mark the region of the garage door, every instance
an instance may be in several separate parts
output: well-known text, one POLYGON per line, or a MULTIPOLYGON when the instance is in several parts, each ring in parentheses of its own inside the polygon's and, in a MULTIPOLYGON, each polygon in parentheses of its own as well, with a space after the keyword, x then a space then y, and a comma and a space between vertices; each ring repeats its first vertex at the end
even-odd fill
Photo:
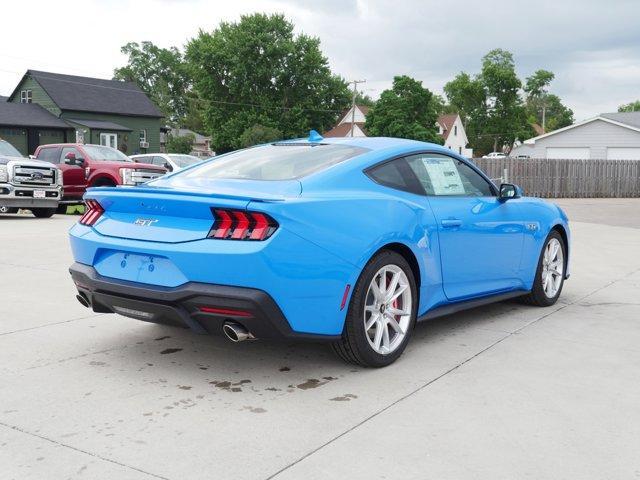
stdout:
POLYGON ((640 160, 640 147, 607 147, 607 159, 618 160, 640 160))
POLYGON ((38 130, 38 145, 43 145, 59 143, 64 143, 64 132, 60 130, 38 130))
POLYGON ((0 128, 0 139, 5 140, 14 146, 21 154, 25 156, 28 154, 27 141, 27 134, 26 130, 18 129, 4 129, 0 128))
POLYGON ((549 159, 590 159, 590 151, 589 147, 548 147, 546 150, 546 157, 549 159))

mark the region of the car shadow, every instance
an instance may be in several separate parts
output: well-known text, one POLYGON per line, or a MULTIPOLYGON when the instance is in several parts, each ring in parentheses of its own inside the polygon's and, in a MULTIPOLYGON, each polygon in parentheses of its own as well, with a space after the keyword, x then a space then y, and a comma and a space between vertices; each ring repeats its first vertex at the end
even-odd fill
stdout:
MULTIPOLYGON (((97 351, 111 351, 109 363, 117 367, 117 374, 131 376, 131 381, 141 383, 155 383, 172 378, 186 385, 203 385, 240 392, 250 389, 254 391, 291 392, 296 390, 313 388, 355 372, 362 372, 368 375, 378 371, 344 363, 334 354, 329 346, 323 343, 257 340, 233 343, 222 336, 193 334, 190 330, 153 324, 143 326, 143 333, 149 334, 132 345, 116 345, 124 339, 121 334, 114 333, 112 337, 105 336, 97 347, 97 351)), ((425 355, 423 349, 428 352, 430 348, 443 342, 452 342, 452 337, 474 334, 478 330, 491 330, 493 337, 510 334, 495 327, 494 323, 497 319, 503 321, 514 312, 532 308, 509 302, 504 302, 481 307, 420 323, 416 327, 408 349, 395 365, 400 366, 419 357, 422 365, 425 355)), ((515 320, 514 327, 525 320, 515 320)), ((100 321, 108 320, 109 315, 105 315, 100 321)))

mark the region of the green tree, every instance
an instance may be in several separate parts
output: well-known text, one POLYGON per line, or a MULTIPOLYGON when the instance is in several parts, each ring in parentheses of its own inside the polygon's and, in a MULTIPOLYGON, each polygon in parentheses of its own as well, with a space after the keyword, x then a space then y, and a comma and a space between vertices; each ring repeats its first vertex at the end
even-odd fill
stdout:
POLYGON ((350 94, 346 82, 331 72, 327 59, 321 52, 319 38, 293 34, 293 25, 282 15, 253 14, 244 16, 236 23, 223 22, 211 33, 202 31, 187 44, 186 53, 196 92, 206 104, 203 114, 204 125, 212 134, 212 141, 217 151, 222 152, 239 147, 241 134, 248 128, 257 124, 272 126, 281 131, 285 138, 304 135, 311 129, 322 131, 332 127, 339 112, 349 106, 350 94))
POLYGON ((245 130, 240 137, 240 146, 244 148, 260 144, 271 142, 282 139, 282 132, 278 129, 258 124, 250 127, 245 130))
POLYGON ((494 49, 483 57, 480 79, 484 86, 487 96, 487 114, 484 134, 486 143, 487 137, 493 139, 493 150, 499 150, 503 148, 510 151, 516 139, 527 139, 535 134, 528 121, 526 111, 520 95, 521 83, 515 71, 515 62, 511 53, 501 49, 494 49))
POLYGON ((166 148, 168 153, 185 154, 191 153, 193 145, 195 141, 195 137, 193 134, 189 134, 182 136, 178 136, 169 134, 167 138, 166 148))
POLYGON ((556 76, 552 72, 541 69, 535 72, 532 76, 526 78, 524 90, 529 97, 540 97, 546 95, 550 84, 556 76))
POLYGON ((526 106, 528 115, 530 120, 542 126, 544 131, 550 131, 567 126, 573 123, 573 113, 570 109, 563 105, 559 97, 548 92, 551 83, 555 77, 552 72, 545 70, 537 70, 532 76, 527 77, 524 88, 526 96, 526 106))
POLYGON ((448 103, 444 108, 444 113, 458 113, 464 126, 470 144, 473 148, 478 149, 482 139, 491 141, 490 137, 482 137, 483 133, 483 129, 487 120, 487 95, 481 79, 477 78, 473 78, 467 73, 461 72, 451 81, 444 86, 444 90, 448 103))
POLYGON ((361 93, 363 92, 358 92, 356 96, 356 105, 360 105, 369 107, 373 107, 374 106, 376 102, 368 95, 361 93))
POLYGON ((367 116, 365 127, 371 136, 387 136, 405 138, 425 141, 442 144, 442 139, 438 134, 436 124, 438 113, 437 109, 438 105, 434 95, 427 89, 423 87, 421 82, 407 76, 395 76, 392 88, 382 92, 376 104, 369 112, 367 116))
POLYGON ((568 126, 574 123, 573 111, 564 105, 558 96, 553 94, 547 94, 545 104, 546 102, 546 122, 545 131, 551 131, 568 126))
POLYGON ((511 53, 501 49, 494 49, 483 56, 481 72, 474 77, 462 71, 450 82, 445 85, 444 90, 450 108, 460 114, 471 145, 478 154, 505 149, 509 152, 515 140, 529 138, 535 134, 530 124, 524 102, 521 95, 522 85, 515 71, 515 62, 511 53))
POLYGON ((140 44, 135 42, 128 43, 121 48, 121 52, 129 57, 126 66, 114 69, 114 79, 129 81, 138 85, 158 107, 172 125, 179 125, 187 112, 187 93, 190 87, 190 80, 187 69, 180 51, 174 47, 167 49, 158 47, 151 42, 145 41, 140 44))
POLYGON ((636 100, 627 104, 624 104, 618 107, 618 112, 631 112, 640 111, 640 100, 636 100))

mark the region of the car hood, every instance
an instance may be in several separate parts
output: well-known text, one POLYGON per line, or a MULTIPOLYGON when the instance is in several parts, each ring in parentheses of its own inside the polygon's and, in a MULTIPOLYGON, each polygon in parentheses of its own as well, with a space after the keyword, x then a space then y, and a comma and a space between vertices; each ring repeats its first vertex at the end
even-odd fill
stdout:
POLYGON ((59 168, 54 164, 39 160, 31 159, 27 159, 22 157, 18 157, 0 156, 0 165, 6 165, 10 163, 15 164, 19 164, 25 166, 40 167, 59 168))
POLYGON ((150 164, 142 163, 119 161, 109 161, 95 160, 96 164, 104 167, 111 168, 123 168, 140 169, 157 170, 163 172, 167 170, 159 166, 150 164))

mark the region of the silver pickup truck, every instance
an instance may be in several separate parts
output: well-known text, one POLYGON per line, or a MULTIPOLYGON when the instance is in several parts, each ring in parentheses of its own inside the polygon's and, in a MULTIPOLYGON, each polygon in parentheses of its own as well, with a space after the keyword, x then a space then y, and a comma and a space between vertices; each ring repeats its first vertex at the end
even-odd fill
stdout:
POLYGON ((47 162, 23 158, 13 146, 0 138, 0 213, 16 213, 20 208, 30 210, 36 218, 48 218, 55 214, 62 195, 62 178, 61 171, 54 165, 47 162))

